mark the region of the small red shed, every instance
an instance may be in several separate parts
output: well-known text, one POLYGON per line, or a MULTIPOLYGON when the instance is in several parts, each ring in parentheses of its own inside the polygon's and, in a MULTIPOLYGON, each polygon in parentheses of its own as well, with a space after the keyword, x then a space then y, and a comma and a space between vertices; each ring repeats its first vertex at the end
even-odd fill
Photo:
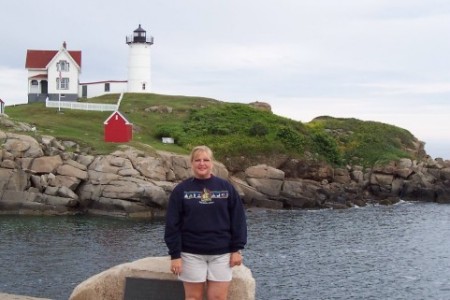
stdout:
POLYGON ((126 142, 132 140, 133 126, 119 111, 115 111, 105 120, 104 125, 104 141, 107 142, 119 142, 117 143, 126 142))

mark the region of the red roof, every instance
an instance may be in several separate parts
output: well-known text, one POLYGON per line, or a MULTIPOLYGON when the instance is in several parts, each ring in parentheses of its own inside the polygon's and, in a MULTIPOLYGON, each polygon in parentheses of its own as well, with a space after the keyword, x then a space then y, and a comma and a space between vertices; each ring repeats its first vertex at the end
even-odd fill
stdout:
POLYGON ((127 124, 128 124, 132 125, 123 114, 116 110, 116 111, 113 112, 104 122, 105 125, 107 125, 113 117, 113 116, 117 115, 127 124))
MULTIPOLYGON (((25 68, 30 69, 36 68, 40 68, 44 69, 53 58, 59 51, 53 50, 27 50, 27 54, 26 59, 25 68)), ((72 57, 81 69, 81 51, 67 51, 72 57)))

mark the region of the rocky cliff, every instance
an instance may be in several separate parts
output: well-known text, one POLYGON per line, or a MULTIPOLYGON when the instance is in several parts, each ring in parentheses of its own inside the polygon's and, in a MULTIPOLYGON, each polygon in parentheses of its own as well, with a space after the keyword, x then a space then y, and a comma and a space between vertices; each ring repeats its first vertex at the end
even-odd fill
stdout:
MULTIPOLYGON (((148 217, 163 216, 170 192, 178 182, 190 176, 189 157, 165 152, 150 154, 128 147, 107 155, 94 156, 83 153, 75 143, 70 141, 60 141, 50 136, 33 137, 29 135, 0 131, 0 214, 60 215, 88 214, 133 217, 148 217)), ((349 166, 345 168, 334 168, 324 163, 307 160, 297 160, 284 157, 248 166, 240 162, 241 158, 215 164, 214 173, 231 181, 237 189, 248 207, 261 207, 279 209, 295 209, 344 208, 354 206, 363 206, 370 203, 392 204, 400 199, 444 203, 450 203, 450 161, 427 157, 421 161, 404 159, 370 169, 357 166, 349 166)))

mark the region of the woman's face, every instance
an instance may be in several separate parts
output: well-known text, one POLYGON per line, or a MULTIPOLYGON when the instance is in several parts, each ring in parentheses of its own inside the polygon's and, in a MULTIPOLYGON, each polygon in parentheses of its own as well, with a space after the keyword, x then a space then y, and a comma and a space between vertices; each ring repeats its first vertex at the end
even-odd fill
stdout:
POLYGON ((191 163, 192 165, 191 167, 194 174, 194 177, 201 179, 206 179, 211 177, 212 167, 213 169, 213 164, 212 160, 209 156, 205 151, 200 151, 196 153, 195 154, 191 163))

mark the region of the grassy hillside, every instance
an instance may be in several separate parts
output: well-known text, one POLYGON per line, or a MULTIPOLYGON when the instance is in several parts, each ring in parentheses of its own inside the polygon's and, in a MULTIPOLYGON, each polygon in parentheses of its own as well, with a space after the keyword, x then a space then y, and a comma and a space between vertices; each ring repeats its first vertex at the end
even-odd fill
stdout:
MULTIPOLYGON (((303 123, 275 115, 270 112, 257 109, 245 104, 223 102, 208 98, 149 94, 125 94, 119 110, 134 125, 133 141, 127 144, 142 149, 151 149, 164 150, 180 153, 188 153, 193 145, 206 144, 213 148, 219 160, 232 156, 265 156, 288 155, 295 158, 310 157, 326 161, 335 165, 343 165, 350 161, 365 165, 370 165, 376 162, 410 156, 407 150, 413 148, 415 139, 411 133, 398 127, 376 122, 366 122, 355 119, 338 119, 330 117, 320 117, 308 123, 303 123), (175 137, 175 144, 171 145, 160 143, 163 136, 175 137), (149 111, 150 107, 159 107, 161 111, 149 111), (166 107, 171 107, 172 112, 163 112, 166 107)), ((103 123, 112 112, 95 112, 64 109, 61 114, 55 108, 45 108, 45 103, 37 103, 5 108, 5 112, 11 119, 31 124, 37 127, 37 134, 54 136, 60 139, 73 140, 85 147, 89 147, 92 153, 109 153, 115 150, 119 144, 103 142, 103 123)), ((116 103, 119 95, 108 95, 88 100, 89 102, 116 103)))

